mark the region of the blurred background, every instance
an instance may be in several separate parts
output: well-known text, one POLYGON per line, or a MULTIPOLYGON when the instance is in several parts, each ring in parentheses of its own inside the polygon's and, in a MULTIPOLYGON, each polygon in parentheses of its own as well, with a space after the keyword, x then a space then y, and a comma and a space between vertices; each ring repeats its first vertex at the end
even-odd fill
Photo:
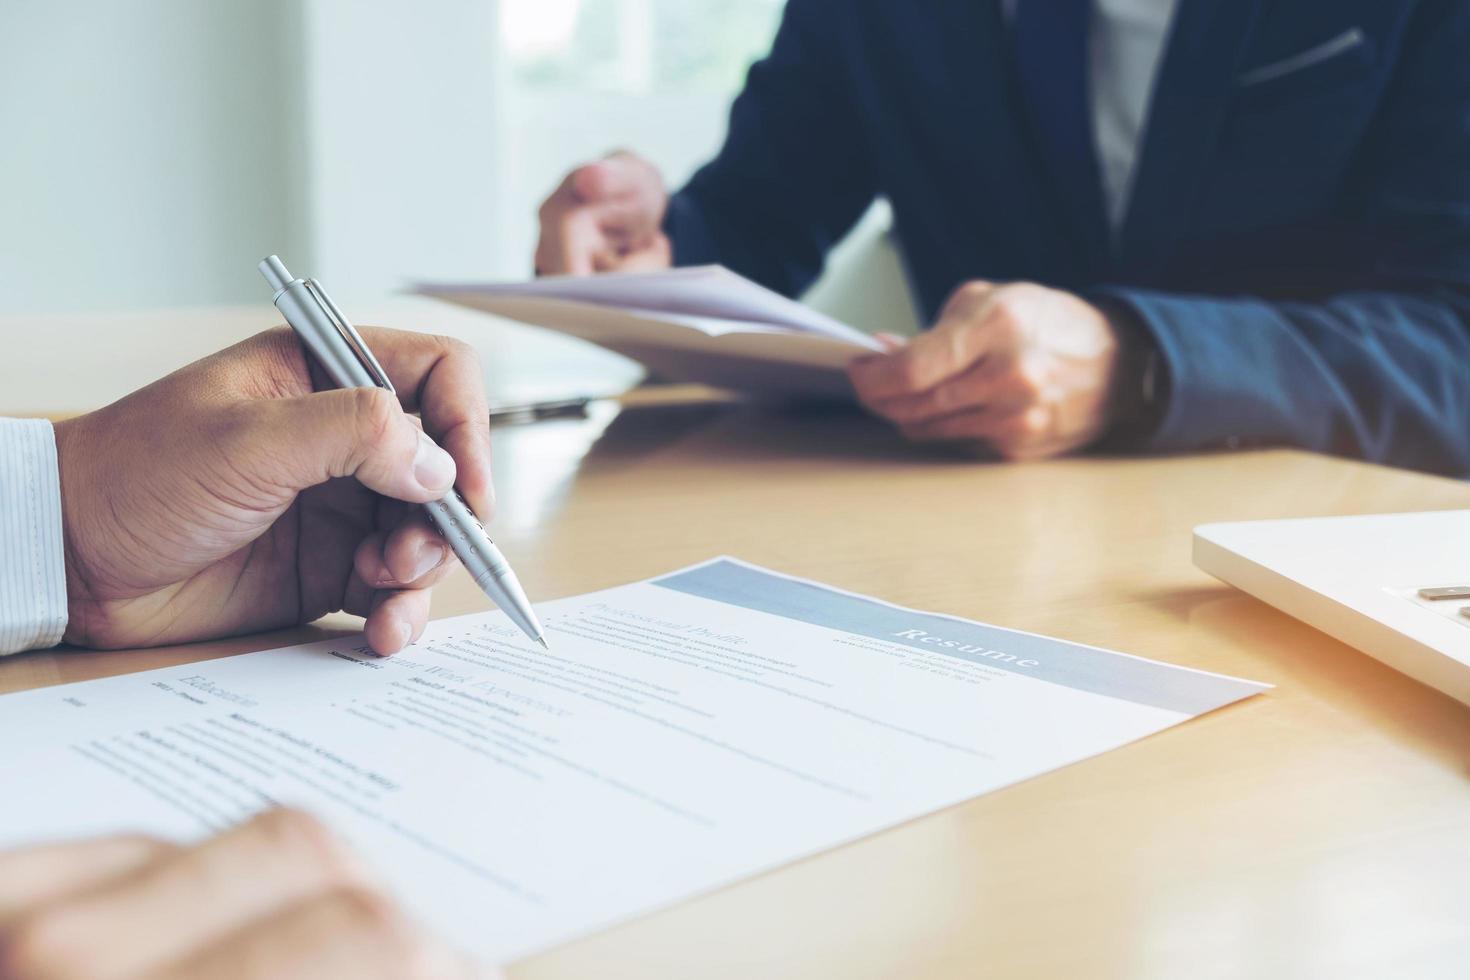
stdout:
MULTIPOLYGON (((255 262, 274 251, 345 296, 388 295, 414 279, 508 279, 529 276, 537 205, 569 168, 622 146, 634 149, 659 165, 673 190, 721 144, 728 106, 752 61, 766 52, 781 14, 782 0, 131 0, 6 0, 0 7, 0 182, 0 314, 139 310, 264 302, 255 262)), ((808 299, 859 326, 890 329, 911 315, 880 201, 860 224, 808 299)))

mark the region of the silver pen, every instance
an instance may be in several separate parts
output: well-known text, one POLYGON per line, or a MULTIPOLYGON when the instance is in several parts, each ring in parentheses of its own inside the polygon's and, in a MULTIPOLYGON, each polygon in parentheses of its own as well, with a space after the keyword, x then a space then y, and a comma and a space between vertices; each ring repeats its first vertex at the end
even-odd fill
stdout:
MULTIPOLYGON (((357 331, 316 280, 295 278, 274 254, 260 262, 259 269, 274 291, 273 303, 331 379, 341 388, 374 387, 395 391, 389 379, 357 331)), ((471 575, 475 582, 527 636, 547 648, 542 628, 511 567, 456 489, 442 499, 423 505, 429 517, 471 575)))

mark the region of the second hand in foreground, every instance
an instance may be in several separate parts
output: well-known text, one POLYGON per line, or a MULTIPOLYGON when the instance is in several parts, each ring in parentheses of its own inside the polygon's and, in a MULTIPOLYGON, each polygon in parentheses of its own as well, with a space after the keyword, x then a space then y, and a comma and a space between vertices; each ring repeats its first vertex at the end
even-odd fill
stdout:
MULTIPOLYGON (((268 256, 258 267, 274 291, 273 303, 331 379, 341 388, 368 387, 394 391, 392 384, 366 344, 316 280, 294 278, 277 256, 268 256)), ((457 490, 452 490, 443 499, 422 505, 429 517, 479 587, 530 638, 549 649, 531 605, 510 566, 457 490)))

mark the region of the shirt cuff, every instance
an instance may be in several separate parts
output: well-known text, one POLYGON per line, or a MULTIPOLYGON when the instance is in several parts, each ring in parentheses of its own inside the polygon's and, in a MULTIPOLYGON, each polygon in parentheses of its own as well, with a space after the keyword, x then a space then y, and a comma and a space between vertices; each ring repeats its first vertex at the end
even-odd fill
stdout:
POLYGON ((52 425, 47 421, 0 419, 0 655, 55 646, 61 641, 68 621, 59 471, 52 425))

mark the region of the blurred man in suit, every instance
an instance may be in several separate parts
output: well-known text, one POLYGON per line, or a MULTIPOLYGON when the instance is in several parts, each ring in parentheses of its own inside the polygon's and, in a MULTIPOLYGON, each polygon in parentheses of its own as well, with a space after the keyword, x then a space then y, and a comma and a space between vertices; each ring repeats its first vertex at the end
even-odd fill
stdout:
POLYGON ((1157 452, 1282 443, 1447 473, 1470 473, 1470 113, 1470 4, 1462 0, 974 0, 790 0, 770 55, 752 68, 720 154, 671 196, 653 166, 626 152, 573 171, 541 208, 540 273, 578 273, 718 262, 785 294, 798 295, 820 271, 826 253, 878 194, 889 199, 909 276, 932 330, 850 368, 856 395, 915 439, 978 439, 1009 458, 1043 457, 1094 445, 1157 452))

